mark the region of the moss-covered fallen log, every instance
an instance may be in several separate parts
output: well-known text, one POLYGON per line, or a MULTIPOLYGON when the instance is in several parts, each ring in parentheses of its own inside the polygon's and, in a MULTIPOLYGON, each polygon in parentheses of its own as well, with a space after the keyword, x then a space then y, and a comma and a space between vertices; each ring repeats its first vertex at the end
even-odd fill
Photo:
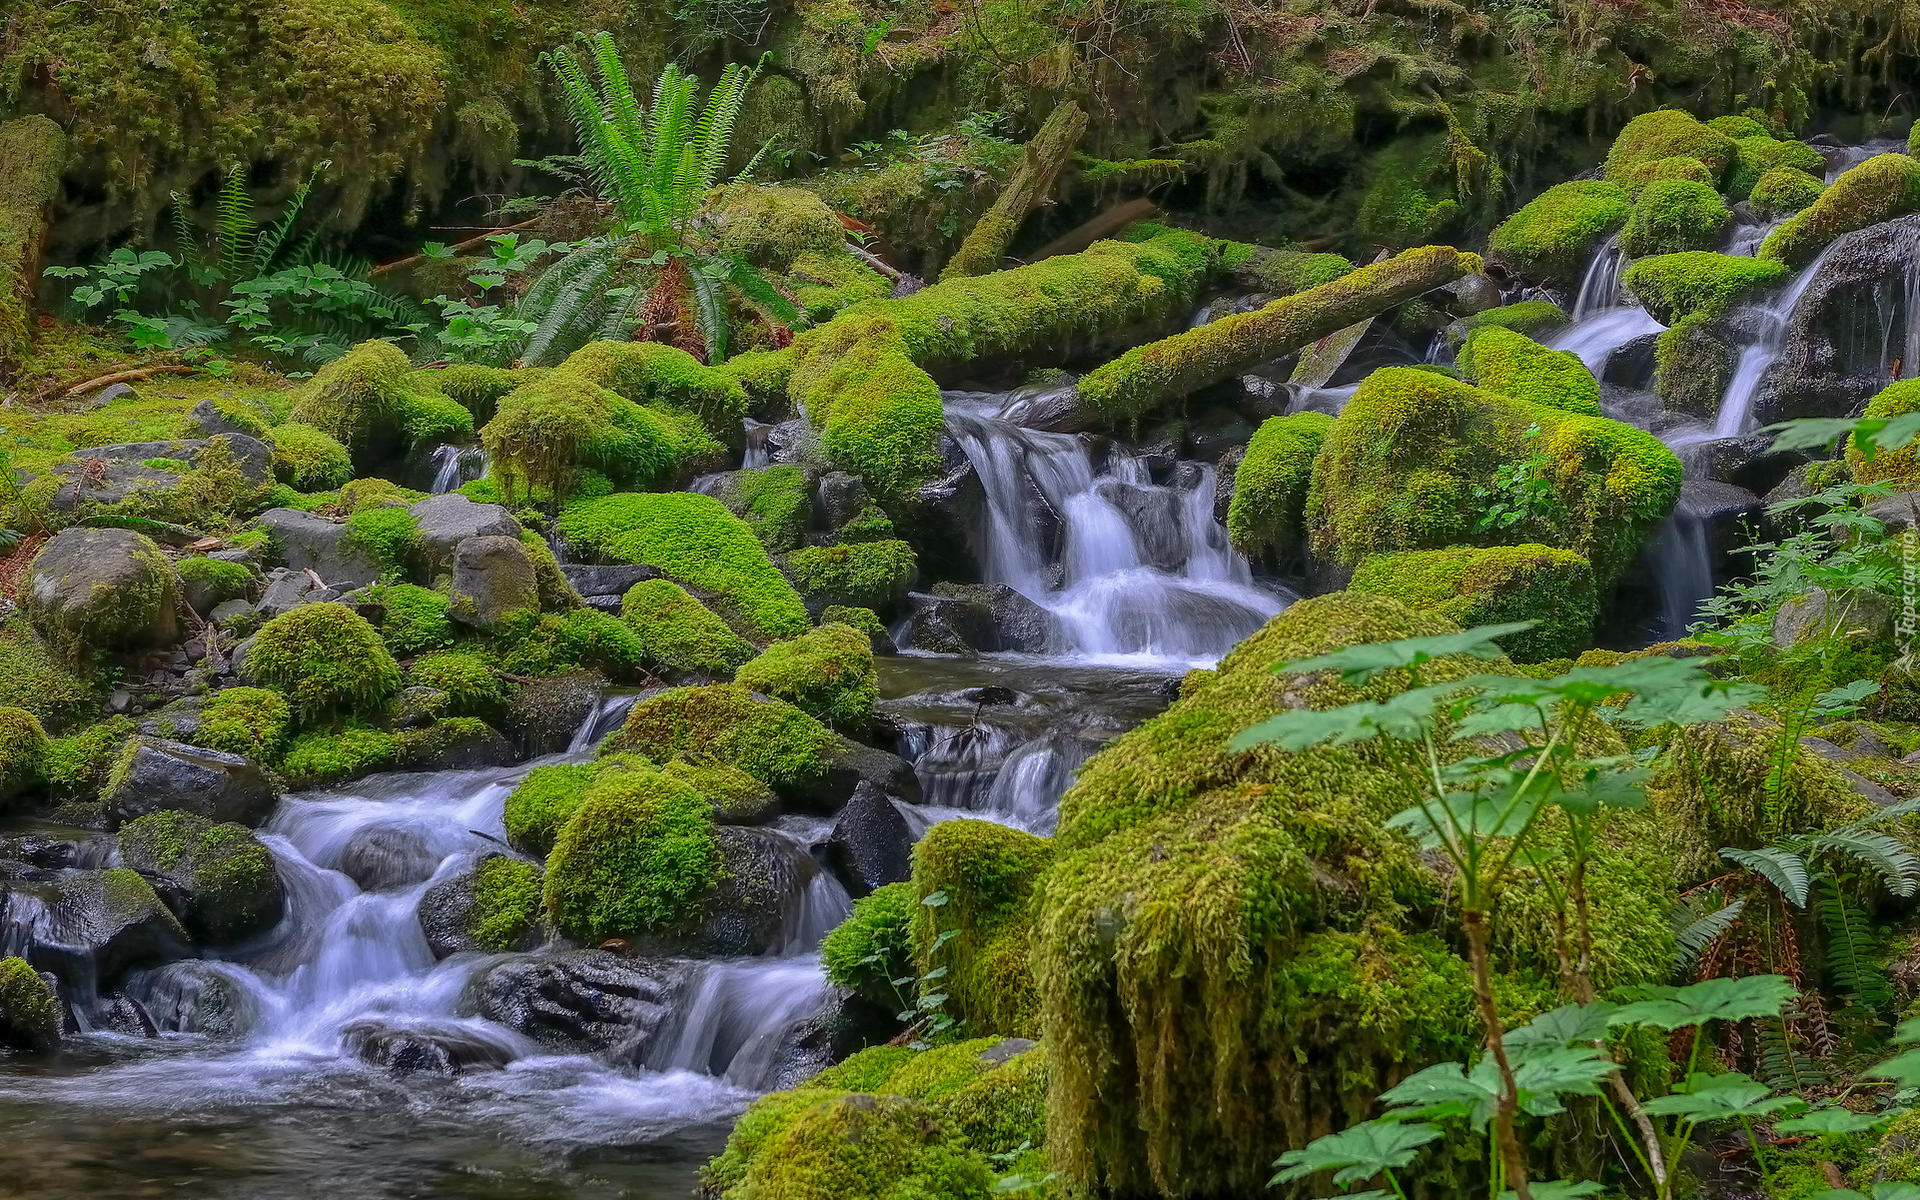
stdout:
POLYGON ((38 282, 50 208, 59 192, 68 141, 60 126, 45 117, 35 115, 0 124, 0 381, 10 377, 28 342, 27 314, 38 282))
POLYGON ((985 274, 999 268, 1026 218, 1049 197, 1059 177, 1071 160, 1088 124, 1087 114, 1070 100, 1056 108, 1031 141, 1026 144, 1024 158, 990 209, 980 218, 942 272, 942 280, 985 274))
POLYGON ((1414 249, 1269 304, 1255 312, 1230 316, 1133 349, 1082 377, 1081 401, 1110 420, 1134 418, 1301 347, 1397 304, 1481 269, 1479 256, 1442 245, 1414 249))

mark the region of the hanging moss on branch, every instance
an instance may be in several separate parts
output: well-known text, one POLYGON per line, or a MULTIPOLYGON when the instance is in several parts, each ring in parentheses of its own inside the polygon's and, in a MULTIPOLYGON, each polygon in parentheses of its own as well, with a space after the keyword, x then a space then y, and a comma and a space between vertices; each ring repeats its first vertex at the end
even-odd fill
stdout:
POLYGON ((1061 173, 1071 164, 1076 149, 1088 126, 1088 117, 1076 102, 1068 101, 1055 109, 1025 148, 1024 157, 989 210, 980 218, 940 275, 943 280, 983 274, 998 269, 1028 216, 1048 200, 1061 173))
POLYGON ((1081 399, 1111 421, 1138 417, 1223 380, 1254 365, 1280 357, 1318 339, 1481 268, 1480 257, 1448 247, 1430 246, 1408 251, 1249 313, 1229 316, 1135 349, 1085 375, 1080 382, 1081 399))

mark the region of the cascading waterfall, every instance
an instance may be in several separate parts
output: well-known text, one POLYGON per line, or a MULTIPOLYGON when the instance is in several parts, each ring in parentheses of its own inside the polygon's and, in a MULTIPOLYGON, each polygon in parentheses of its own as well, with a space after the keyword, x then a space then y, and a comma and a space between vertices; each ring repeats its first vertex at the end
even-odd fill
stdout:
POLYGON ((1050 612, 1069 654, 1091 660, 1210 662, 1281 609, 1289 599, 1255 587, 1246 562, 1233 552, 1212 512, 1217 478, 1211 464, 1181 463, 1181 487, 1154 485, 1144 463, 1115 446, 1099 473, 1080 438, 1022 428, 1003 417, 1004 396, 978 393, 947 393, 948 429, 973 465, 986 496, 983 567, 988 582, 1005 584, 1050 612), (1060 547, 1052 554, 1042 542, 1043 531, 1058 527, 1060 547))
POLYGON ((1713 426, 1713 436, 1719 438, 1740 436, 1748 432, 1752 423, 1752 414, 1770 372, 1778 361, 1786 343, 1788 329, 1800 300, 1817 276, 1830 252, 1830 248, 1818 256, 1794 278, 1785 290, 1769 304, 1752 308, 1760 328, 1760 336, 1742 351, 1726 390, 1713 426))
POLYGON ((1619 234, 1609 237, 1596 252, 1585 274, 1570 315, 1573 323, 1577 324, 1603 310, 1615 308, 1622 303, 1621 278, 1627 259, 1619 244, 1619 234))
POLYGON ((436 448, 430 460, 434 473, 429 489, 431 494, 441 494, 454 491, 464 484, 481 478, 487 473, 488 461, 485 451, 480 445, 449 443, 436 448))

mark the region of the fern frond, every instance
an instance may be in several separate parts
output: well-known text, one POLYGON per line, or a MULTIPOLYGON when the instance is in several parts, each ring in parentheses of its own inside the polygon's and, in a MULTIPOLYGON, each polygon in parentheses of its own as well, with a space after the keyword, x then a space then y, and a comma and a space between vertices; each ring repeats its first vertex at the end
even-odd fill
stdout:
POLYGON ((1890 893, 1901 897, 1912 897, 1920 887, 1920 858, 1890 834, 1849 829, 1842 829, 1807 839, 1809 852, 1832 851, 1872 870, 1890 893))
POLYGON ((723 282, 714 278, 703 271, 696 269, 688 272, 694 312, 706 350, 706 362, 716 364, 725 361, 729 353, 730 330, 723 282))
POLYGON ((1832 879, 1825 879, 1816 911, 1826 935, 1827 965, 1830 986, 1854 1004, 1880 1013, 1891 1007, 1894 998, 1886 977, 1875 960, 1876 942, 1868 919, 1863 911, 1848 903, 1843 891, 1832 879))
MULTIPOLYGON (((1719 907, 1708 907, 1695 901, 1684 899, 1676 912, 1675 937, 1678 967, 1684 970, 1693 966, 1708 947, 1723 937, 1736 926, 1747 905, 1746 898, 1738 898, 1719 907)), ((1713 892, 1711 898, 1715 900, 1725 899, 1719 892, 1713 892)))
POLYGON ((178 191, 170 193, 169 218, 174 239, 180 250, 184 261, 204 268, 204 251, 199 239, 198 232, 193 225, 184 199, 178 191))
POLYGON ((315 166, 306 179, 289 199, 279 219, 258 235, 253 244, 251 256, 252 275, 264 274, 275 265, 275 259, 298 223, 301 213, 322 173, 331 163, 324 161, 315 166))
POLYGON ((230 281, 247 278, 248 253, 257 228, 253 215, 253 199, 246 186, 244 169, 236 164, 230 171, 219 195, 216 208, 215 246, 218 265, 223 276, 230 281))
MULTIPOLYGON (((592 328, 597 321, 597 313, 592 307, 597 298, 604 304, 604 284, 617 263, 614 246, 606 246, 570 255, 561 262, 577 259, 577 264, 562 277, 521 354, 522 361, 528 365, 543 365, 561 349, 572 349, 584 340, 583 330, 592 328)), ((519 309, 529 321, 538 310, 523 303, 519 309)), ((552 275, 562 264, 557 264, 546 273, 552 275)))
POLYGON ((1753 850, 1724 847, 1718 851, 1722 858, 1760 874, 1787 900, 1796 907, 1804 908, 1807 900, 1810 878, 1806 863, 1798 853, 1781 848, 1768 848, 1753 850))

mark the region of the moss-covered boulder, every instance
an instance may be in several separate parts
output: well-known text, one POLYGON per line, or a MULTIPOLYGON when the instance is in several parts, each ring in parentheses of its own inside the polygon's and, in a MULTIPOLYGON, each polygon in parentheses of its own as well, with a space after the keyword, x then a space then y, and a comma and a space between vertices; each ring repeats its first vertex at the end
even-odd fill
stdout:
POLYGON ((1578 284, 1588 251, 1627 220, 1633 203, 1625 190, 1614 184, 1592 179, 1557 184, 1529 202, 1495 229, 1489 237, 1490 257, 1525 278, 1570 287, 1578 284))
POLYGON ((816 628, 792 640, 775 643, 737 670, 734 682, 750 690, 784 700, 826 724, 845 731, 860 731, 871 725, 878 693, 877 672, 868 636, 849 626, 829 624, 816 628))
POLYGON ((496 718, 507 699, 507 683, 482 655, 466 651, 448 651, 418 656, 408 668, 407 679, 410 686, 429 689, 445 697, 445 710, 435 715, 468 716, 496 718))
POLYGON ((444 958, 459 952, 499 954, 532 949, 539 941, 544 876, 538 865, 501 854, 488 854, 470 870, 433 885, 423 895, 416 915, 435 957, 444 958))
POLYGON ((0 705, 19 707, 35 715, 50 732, 96 717, 98 706, 93 673, 76 671, 72 664, 63 662, 25 619, 17 616, 0 619, 0 705))
POLYGON ((1483 326, 1497 326, 1533 337, 1567 324, 1569 317, 1565 310, 1552 301, 1542 299, 1521 301, 1484 310, 1451 322, 1443 332, 1449 343, 1456 346, 1462 343, 1477 329, 1483 326))
POLYGON ((1628 255, 1635 258, 1694 250, 1706 250, 1716 248, 1733 216, 1717 191, 1708 184, 1687 180, 1657 180, 1640 189, 1621 235, 1620 247, 1628 255))
POLYGON ((646 659, 639 636, 618 618, 595 610, 573 610, 563 613, 536 613, 522 609, 503 621, 493 640, 501 652, 497 666, 512 675, 543 676, 586 668, 614 681, 632 681, 646 659))
POLYGON ((590 943, 616 936, 671 935, 705 914, 703 904, 722 876, 721 851, 710 806, 688 783, 659 771, 639 765, 599 777, 562 828, 548 859, 543 903, 550 918, 565 935, 590 943))
POLYGON ((1783 281, 1788 272, 1784 264, 1769 259, 1728 255, 1712 251, 1686 251, 1647 257, 1631 263, 1621 278, 1626 288, 1657 321, 1670 326, 1690 315, 1717 317, 1766 288, 1783 281))
POLYGON ((598 763, 544 765, 532 768, 509 795, 504 806, 504 824, 509 845, 523 853, 544 857, 550 850, 560 830, 577 809, 600 770, 598 763))
POLYGON ((687 674, 724 677, 751 659, 758 649, 731 629, 725 621, 672 581, 657 578, 636 583, 622 598, 622 618, 641 640, 649 668, 673 677, 687 674))
MULTIPOLYGON (((1920 489, 1920 450, 1913 446, 1877 453, 1870 460, 1849 441, 1846 458, 1855 481, 1863 484, 1886 483, 1901 491, 1920 489)), ((1869 400, 1863 414, 1867 418, 1885 419, 1920 412, 1920 380, 1903 380, 1889 385, 1869 400)))
POLYGON ((195 744, 264 762, 277 760, 291 730, 291 707, 279 693, 263 688, 235 686, 223 689, 207 700, 199 711, 197 724, 191 735, 181 737, 195 744))
POLYGON ((783 464, 768 467, 736 471, 725 476, 712 494, 748 525, 771 554, 795 549, 803 541, 812 516, 811 490, 805 473, 797 466, 783 464))
POLYGON ((175 568, 150 538, 129 530, 110 528, 69 528, 52 537, 38 552, 22 580, 21 601, 26 617, 53 644, 71 657, 103 650, 141 649, 172 644, 179 632, 180 583, 175 568))
POLYGON ((249 563, 202 556, 192 556, 178 560, 175 565, 182 587, 182 596, 189 608, 204 616, 220 603, 233 599, 252 599, 259 582, 259 571, 249 563))
POLYGON ((1607 156, 1604 173, 1608 180, 1623 185, 1631 181, 1637 170, 1649 164, 1676 157, 1696 160, 1709 172, 1712 182, 1717 182, 1733 164, 1739 150, 1733 138, 1700 122, 1690 114, 1680 110, 1664 109, 1640 115, 1629 122, 1617 136, 1607 156))
POLYGON ((896 984, 896 980, 918 978, 912 921, 920 908, 918 889, 909 881, 885 884, 855 901, 848 917, 823 940, 820 953, 823 968, 834 983, 849 990, 890 1015, 910 1009, 911 990, 908 985, 896 984))
POLYGON ((780 807, 778 797, 770 785, 738 768, 706 754, 695 752, 679 755, 665 764, 664 771, 690 785, 707 800, 713 811, 715 820, 725 825, 757 825, 766 823, 779 815, 780 807))
POLYGON ((1576 553, 1538 545, 1483 548, 1460 547, 1379 555, 1365 560, 1354 573, 1349 589, 1392 597, 1416 610, 1438 613, 1464 628, 1517 621, 1536 621, 1535 628, 1503 639, 1502 646, 1515 661, 1529 663, 1576 655, 1590 646, 1599 603, 1590 565, 1576 553))
POLYGON ((499 631, 520 614, 537 614, 541 608, 539 588, 532 558, 518 536, 477 536, 462 540, 453 556, 448 613, 458 623, 483 632, 499 631))
POLYGON ((1706 315, 1694 314, 1681 318, 1656 338, 1654 390, 1670 409, 1705 419, 1713 419, 1721 405, 1736 365, 1735 352, 1724 329, 1706 315))
POLYGON ((321 429, 305 423, 289 422, 271 430, 272 460, 275 478, 299 492, 321 492, 341 487, 353 479, 354 465, 351 453, 344 444, 321 429))
POLYGON ((395 660, 371 624, 346 606, 331 602, 303 605, 266 622, 247 650, 243 671, 252 681, 284 694, 302 721, 343 713, 374 714, 400 686, 400 673, 395 660))
POLYGON ((1566 548, 1590 561, 1599 587, 1609 588, 1636 556, 1642 539, 1665 519, 1678 496, 1681 474, 1679 460, 1650 434, 1607 418, 1566 412, 1502 396, 1429 372, 1404 368, 1378 369, 1361 385, 1327 435, 1316 463, 1306 511, 1313 551, 1322 561, 1352 567, 1372 553, 1466 545, 1537 543, 1566 548), (1555 502, 1509 525, 1483 528, 1481 518, 1499 495, 1495 476, 1503 465, 1524 462, 1551 482, 1555 502))
POLYGON ((815 719, 784 701, 760 697, 735 683, 672 689, 636 704, 620 727, 603 745, 602 754, 634 753, 660 765, 687 751, 707 755, 736 768, 786 794, 803 795, 829 770, 841 740, 815 719))
POLYGON ((1782 261, 1795 268, 1803 266, 1840 235, 1920 211, 1920 160, 1901 154, 1882 154, 1866 160, 1840 175, 1809 205, 1768 236, 1757 255, 1782 261))
POLYGON ((989 1200, 996 1176, 983 1156, 970 1152, 942 1127, 926 1106, 900 1096, 801 1092, 797 1110, 787 1114, 753 1144, 750 1154, 743 1145, 737 1178, 732 1170, 709 1176, 711 1192, 726 1200, 773 1200, 777 1197, 811 1200, 892 1200, 897 1197, 926 1197, 932 1200, 989 1200))
POLYGON ((911 545, 897 538, 828 546, 808 546, 783 557, 781 564, 797 591, 814 607, 839 606, 864 607, 883 614, 892 612, 903 600, 918 575, 917 558, 911 545))
POLYGON ((719 192, 720 201, 708 213, 718 230, 721 249, 765 269, 784 274, 804 254, 832 255, 843 250, 848 234, 838 216, 815 194, 797 187, 736 183, 719 192))
POLYGON ((766 638, 797 636, 809 626, 804 603, 774 565, 753 530, 713 498, 692 493, 622 494, 571 503, 560 516, 559 530, 576 558, 651 565, 673 579, 709 594, 742 629, 766 638))
POLYGON ((1235 471, 1233 491, 1225 523, 1230 541, 1242 554, 1261 557, 1280 563, 1291 563, 1305 552, 1304 511, 1314 460, 1334 418, 1322 413, 1303 412, 1265 420, 1255 433, 1235 471))
POLYGON ((362 472, 396 456, 416 443, 443 441, 473 433, 472 415, 461 404, 439 391, 417 385, 406 354, 390 342, 370 340, 323 367, 296 397, 289 420, 315 428, 345 446, 362 472))
MULTIPOLYGON (((1332 706, 1362 697, 1381 700, 1406 684, 1389 676, 1356 690, 1327 675, 1304 681, 1274 675, 1274 665, 1360 643, 1445 633, 1456 626, 1385 597, 1342 592, 1300 601, 1234 649, 1214 671, 1189 675, 1174 706, 1095 754, 1063 798, 1053 861, 1036 895, 1032 961, 1046 1035, 1050 1164, 1072 1187, 1181 1197, 1260 1194, 1279 1152, 1376 1113, 1378 1081, 1473 1053, 1479 1039, 1468 966, 1442 929, 1450 924, 1447 884, 1412 841, 1384 825, 1409 802, 1403 778, 1370 742, 1290 754, 1270 745, 1233 754, 1231 736, 1289 705, 1332 706)), ((1637 811, 1611 827, 1592 864, 1600 987, 1667 979, 1672 959, 1665 920, 1675 879, 1656 817, 1637 811)), ((1506 888, 1502 994, 1510 1015, 1559 1005, 1555 923, 1524 870, 1506 888)), ((1424 668, 1425 683, 1486 669, 1485 662, 1442 659, 1424 668)), ((1429 1178, 1437 1194, 1460 1194, 1467 1185, 1429 1178)))
POLYGON ((1599 383, 1579 356, 1569 351, 1551 350, 1526 336, 1496 325, 1485 325, 1473 331, 1460 348, 1457 365, 1461 378, 1503 395, 1568 412, 1600 416, 1599 383))
POLYGON ((169 809, 132 820, 119 831, 119 844, 124 864, 148 879, 191 935, 206 945, 227 945, 271 930, 286 910, 286 893, 271 852, 243 825, 214 822, 195 814, 169 809))
POLYGON ((0 807, 39 787, 45 777, 49 740, 39 720, 29 711, 15 707, 0 707, 0 807))
POLYGON ((1772 219, 1797 213, 1811 206, 1827 188, 1822 176, 1788 167, 1779 167, 1765 173, 1755 184, 1748 199, 1748 204, 1755 214, 1764 219, 1772 219))
POLYGON ((165 810, 178 810, 214 821, 256 826, 267 820, 279 798, 273 781, 260 764, 241 755, 144 735, 130 739, 120 748, 100 797, 112 817, 124 822, 165 810))
POLYGON ((1030 1036, 1039 1032, 1041 1003, 1028 962, 1034 938, 1033 893, 1055 852, 1050 840, 990 821, 956 820, 936 824, 914 847, 912 880, 921 904, 912 919, 916 961, 921 976, 945 966, 942 988, 949 998, 949 1012, 975 1030, 1030 1036), (928 898, 945 900, 929 906, 928 898))
POLYGON ((1725 180, 1725 194, 1734 201, 1748 200, 1760 180, 1772 170, 1795 170, 1816 178, 1825 174, 1826 163, 1819 151, 1800 141, 1788 139, 1776 139, 1764 133, 1736 137, 1736 159, 1725 180))
POLYGON ((0 958, 0 1049, 32 1054, 48 1053, 57 1048, 61 1033, 62 1009, 53 987, 21 957, 0 958))

